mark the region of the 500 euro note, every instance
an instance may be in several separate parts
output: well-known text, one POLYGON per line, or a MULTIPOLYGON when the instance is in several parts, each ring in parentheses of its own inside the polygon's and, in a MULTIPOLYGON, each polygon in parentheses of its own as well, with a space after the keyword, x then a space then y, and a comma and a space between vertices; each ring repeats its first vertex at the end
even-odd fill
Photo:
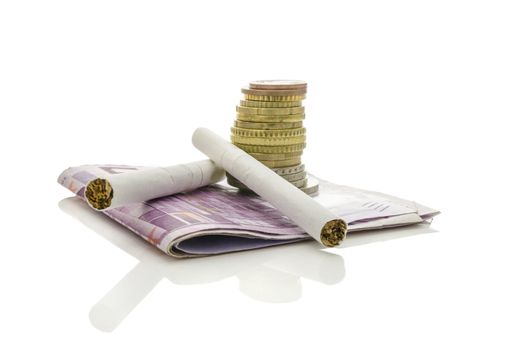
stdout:
MULTIPOLYGON (((177 257, 200 256, 244 250, 289 243, 310 238, 305 232, 259 196, 240 192, 227 184, 221 183, 204 187, 185 193, 181 193, 144 202, 131 204, 102 212, 101 215, 106 215, 128 228, 167 254, 177 257)), ((424 222, 437 215, 438 211, 416 203, 380 193, 357 189, 320 180, 319 195, 313 198, 349 223, 349 232, 361 230, 406 225, 424 222)), ((58 178, 59 183, 83 199, 85 186, 91 180, 104 175, 141 170, 146 167, 107 165, 86 165, 67 169, 58 178)))

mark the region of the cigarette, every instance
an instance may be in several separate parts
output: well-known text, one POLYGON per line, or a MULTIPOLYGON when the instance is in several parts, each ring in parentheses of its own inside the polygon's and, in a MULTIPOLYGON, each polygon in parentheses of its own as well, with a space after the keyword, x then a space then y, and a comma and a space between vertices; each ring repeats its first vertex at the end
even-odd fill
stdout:
POLYGON ((192 137, 192 141, 195 147, 206 155, 213 161, 284 214, 316 240, 325 246, 332 247, 339 245, 346 236, 347 228, 347 223, 324 207, 302 191, 291 184, 273 171, 245 152, 206 128, 197 128, 192 137))
POLYGON ((149 168, 127 173, 113 174, 95 179, 89 182, 85 191, 85 198, 91 207, 97 210, 106 210, 132 203, 137 203, 194 189, 212 184, 220 181, 225 177, 225 172, 208 159, 190 163, 166 167, 149 168))

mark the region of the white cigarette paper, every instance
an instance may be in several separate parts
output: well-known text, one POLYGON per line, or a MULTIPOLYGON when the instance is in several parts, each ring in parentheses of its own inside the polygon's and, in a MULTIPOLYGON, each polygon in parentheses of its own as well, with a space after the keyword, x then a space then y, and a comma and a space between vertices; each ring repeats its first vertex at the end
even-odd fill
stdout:
POLYGON ((317 241, 326 246, 334 246, 339 245, 346 235, 347 227, 346 222, 339 218, 312 198, 251 156, 234 145, 223 139, 208 129, 199 127, 194 133, 192 139, 194 146, 257 194, 263 198, 288 217, 317 241))
POLYGON ((225 177, 225 172, 209 159, 175 166, 150 168, 127 173, 113 174, 90 181, 86 187, 85 197, 90 206, 98 210, 106 210, 132 203, 136 203, 177 193, 191 190, 221 181, 225 177))

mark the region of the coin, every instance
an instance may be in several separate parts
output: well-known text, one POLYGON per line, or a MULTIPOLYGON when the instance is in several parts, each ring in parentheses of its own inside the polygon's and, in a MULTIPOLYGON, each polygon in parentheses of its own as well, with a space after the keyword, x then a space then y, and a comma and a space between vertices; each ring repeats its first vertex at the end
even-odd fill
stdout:
POLYGON ((301 172, 305 170, 305 168, 304 164, 302 164, 300 165, 288 167, 276 168, 272 168, 273 171, 279 175, 281 175, 292 174, 301 172))
POLYGON ((237 106, 236 111, 242 114, 253 115, 261 115, 272 116, 285 115, 300 114, 304 114, 304 107, 280 108, 259 108, 251 107, 237 106))
MULTIPOLYGON (((317 195, 319 187, 319 183, 314 177, 308 176, 305 180, 306 180, 305 184, 299 188, 301 190, 305 193, 311 196, 317 195)), ((226 173, 227 183, 232 186, 237 188, 240 190, 253 193, 248 187, 228 173, 226 173)))
POLYGON ((236 127, 248 129, 271 130, 282 129, 280 130, 299 128, 303 125, 302 121, 296 122, 248 122, 239 120, 235 120, 234 126, 236 127))
POLYGON ((306 143, 297 144, 291 145, 273 146, 261 145, 250 145, 233 142, 234 145, 245 151, 249 153, 286 153, 302 151, 306 147, 306 143))
POLYGON ((300 189, 302 190, 302 191, 311 196, 316 196, 318 193, 319 188, 319 184, 318 180, 311 176, 308 176, 308 180, 306 185, 300 189))
POLYGON ((301 100, 305 99, 306 95, 304 94, 292 96, 274 96, 264 95, 266 96, 251 94, 246 94, 244 95, 246 100, 258 101, 279 102, 301 101, 301 100))
POLYGON ((277 116, 253 115, 237 113, 237 119, 239 120, 253 122, 297 122, 304 120, 305 116, 304 114, 281 115, 277 116))
POLYGON ((304 171, 300 172, 291 174, 285 174, 280 176, 291 182, 292 181, 297 181, 305 178, 306 176, 306 172, 304 171))
POLYGON ((306 135, 287 137, 261 138, 262 137, 248 137, 235 135, 231 134, 231 140, 233 143, 249 145, 279 146, 284 145, 294 145, 301 144, 305 143, 306 139, 306 135))
POLYGON ((306 186, 308 178, 303 178, 303 179, 295 181, 289 181, 290 183, 299 188, 306 186))
POLYGON ((242 87, 241 92, 245 94, 261 96, 295 96, 302 95, 306 94, 307 90, 306 89, 286 90, 264 90, 249 88, 243 88, 242 87))
POLYGON ((271 168, 284 167, 295 166, 301 164, 301 157, 296 157, 294 158, 282 160, 260 160, 261 163, 271 168))
POLYGON ((247 137, 273 138, 287 137, 302 136, 306 134, 306 128, 281 129, 273 130, 251 129, 240 128, 236 127, 231 128, 232 135, 247 137))
POLYGON ((302 101, 258 101, 244 100, 240 100, 240 106, 248 107, 261 108, 285 108, 298 107, 302 106, 302 101))
POLYGON ((307 83, 303 81, 297 80, 257 80, 249 83, 250 88, 255 89, 268 90, 266 89, 275 90, 281 90, 292 89, 290 90, 307 89, 307 83))
POLYGON ((258 160, 280 160, 289 159, 302 156, 303 151, 296 151, 298 152, 282 153, 248 153, 249 154, 253 157, 258 160))

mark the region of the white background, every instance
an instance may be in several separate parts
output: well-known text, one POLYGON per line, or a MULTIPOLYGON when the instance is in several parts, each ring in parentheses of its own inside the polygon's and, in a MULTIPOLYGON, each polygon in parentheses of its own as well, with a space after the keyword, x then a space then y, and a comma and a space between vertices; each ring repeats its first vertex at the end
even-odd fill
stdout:
POLYGON ((2 173, 1 228, 0 348, 106 349, 224 347, 245 349, 296 348, 396 348, 407 349, 486 348, 523 349, 528 348, 526 163, 528 102, 528 13, 525 1, 246 1, 4 1, 0 2, 0 100, 2 173), (303 159, 311 173, 334 182, 385 192, 423 203, 443 211, 430 227, 349 236, 346 247, 322 251, 313 243, 183 262, 168 260, 125 231, 70 201, 58 202, 71 195, 54 181, 67 166, 91 163, 170 165, 203 158, 190 144, 192 130, 204 125, 228 138, 242 86, 251 79, 299 78, 308 81, 307 117, 308 145, 303 159), (324 270, 309 270, 322 253, 324 270), (132 270, 129 285, 122 278, 132 270))

